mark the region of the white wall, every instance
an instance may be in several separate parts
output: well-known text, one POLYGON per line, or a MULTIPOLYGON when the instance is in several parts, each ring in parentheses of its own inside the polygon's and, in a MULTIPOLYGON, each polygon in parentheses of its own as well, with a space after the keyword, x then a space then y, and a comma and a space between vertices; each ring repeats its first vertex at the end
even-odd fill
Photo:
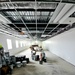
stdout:
POLYGON ((74 65, 75 65, 75 28, 71 29, 70 30, 60 34, 49 39, 43 42, 44 48, 47 49, 58 56, 64 59, 74 65))
POLYGON ((14 55, 15 54, 28 48, 29 48, 29 43, 28 45, 29 41, 23 40, 13 36, 1 33, 0 34, 0 45, 1 43, 4 48, 5 53, 6 52, 10 52, 10 55, 14 55), (7 44, 7 39, 10 39, 12 42, 12 49, 8 49, 7 44), (19 47, 17 49, 16 46, 16 39, 19 43, 19 47), (21 43, 22 41, 22 48, 21 46, 20 42, 21 43))

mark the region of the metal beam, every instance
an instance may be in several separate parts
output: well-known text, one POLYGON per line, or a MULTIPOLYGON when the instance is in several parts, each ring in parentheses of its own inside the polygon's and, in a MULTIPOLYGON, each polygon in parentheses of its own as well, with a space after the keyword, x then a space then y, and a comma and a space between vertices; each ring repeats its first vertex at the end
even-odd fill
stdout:
MULTIPOLYGON (((41 25, 42 24, 46 25, 44 24, 48 24, 46 23, 41 22, 43 23, 36 23, 41 25)), ((24 24, 22 23, 18 23, 12 22, 15 24, 24 24)), ((25 23, 28 24, 36 24, 34 23, 25 23)), ((11 24, 12 24, 12 23, 11 22, 11 24)))
POLYGON ((60 24, 59 24, 51 30, 48 34, 48 35, 52 33, 60 24))
MULTIPOLYGON (((29 27, 35 27, 36 24, 34 23, 30 23, 32 24, 26 24, 28 28, 29 27)), ((15 23, 14 23, 16 26, 21 27, 25 27, 23 23, 19 23, 21 24, 17 23, 19 24, 15 23)), ((54 27, 53 28, 57 26, 59 24, 48 24, 50 25, 46 28, 50 27, 54 27)), ((39 28, 40 27, 45 27, 47 25, 45 24, 37 24, 39 28)), ((59 28, 63 28, 64 27, 68 25, 66 24, 60 24, 59 28)), ((10 25, 12 27, 13 27, 12 24, 7 24, 10 25)))
POLYGON ((35 0, 35 13, 36 25, 36 41, 37 39, 37 1, 35 0))
MULTIPOLYGON (((25 17, 23 16, 33 17, 35 15, 20 15, 20 16, 25 17)), ((18 15, 6 15, 6 17, 18 16, 18 15)), ((48 17, 50 16, 47 15, 42 15, 42 16, 49 16, 48 17)), ((36 16, 41 16, 40 14, 36 16)))
MULTIPOLYGON (((43 34, 46 30, 50 22, 51 21, 49 21, 46 26, 41 36, 43 35, 43 34)), ((62 0, 60 0, 59 5, 61 4, 62 0)), ((52 32, 56 27, 51 31, 52 32)), ((59 25, 59 24, 58 23, 58 25, 59 25)))
MULTIPOLYGON (((29 33, 29 31, 28 27, 27 27, 19 13, 16 9, 12 3, 12 7, 13 6, 15 10, 18 14, 21 20, 25 26, 28 31, 29 33)), ((33 38, 31 34, 29 37, 31 36, 31 38, 33 38)), ((10 2, 11 4, 11 0, 9 0, 10 2)), ((28 32, 27 34, 29 35, 28 32)))
MULTIPOLYGON (((1 8, 4 9, 4 8, 7 9, 7 6, 6 8, 4 4, 9 4, 10 7, 8 8, 12 9, 13 7, 12 8, 11 4, 12 2, 14 4, 16 9, 19 8, 19 9, 22 8, 36 8, 34 7, 35 5, 35 0, 33 1, 19 1, 11 2, 11 3, 9 2, 0 3, 1 8), (19 7, 16 6, 17 4, 18 6, 19 7), (2 6, 1 7, 1 5, 2 5, 2 6)), ((41 2, 37 1, 37 7, 38 5, 37 9, 41 9, 39 8, 44 9, 42 8, 47 9, 51 9, 51 8, 55 9, 58 3, 50 2, 49 2, 39 1, 41 2)))
MULTIPOLYGON (((42 30, 43 29, 45 28, 43 27, 38 27, 38 29, 42 30)), ((48 27, 47 30, 55 28, 53 27, 48 27)), ((29 29, 35 29, 35 27, 29 27, 29 29)), ((57 29, 61 29, 62 27, 61 28, 57 28, 57 29)))
MULTIPOLYGON (((16 28, 21 32, 22 32, 16 25, 9 20, 15 28, 16 28)), ((6 18, 6 17, 5 16, 5 18, 6 18)))
MULTIPOLYGON (((31 8, 33 9, 30 8, 26 9, 28 8, 24 9, 26 8, 21 9, 23 8, 19 9, 16 9, 18 11, 35 11, 35 9, 31 8)), ((37 11, 47 11, 47 12, 51 11, 52 12, 56 10, 54 9, 37 9, 37 11)), ((0 8, 0 12, 4 11, 2 12, 11 11, 15 11, 15 9, 1 9, 0 8)))

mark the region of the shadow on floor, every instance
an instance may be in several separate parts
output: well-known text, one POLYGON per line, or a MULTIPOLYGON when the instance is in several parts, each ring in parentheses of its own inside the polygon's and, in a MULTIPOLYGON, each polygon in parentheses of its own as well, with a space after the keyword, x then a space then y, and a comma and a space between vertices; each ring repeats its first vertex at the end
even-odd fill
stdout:
POLYGON ((36 67, 33 65, 29 64, 29 65, 24 66, 26 67, 16 68, 13 70, 15 72, 11 75, 30 75, 30 73, 33 73, 31 72, 36 71, 36 67))
POLYGON ((53 64, 57 64, 59 62, 55 59, 53 59, 47 58, 47 63, 53 64))

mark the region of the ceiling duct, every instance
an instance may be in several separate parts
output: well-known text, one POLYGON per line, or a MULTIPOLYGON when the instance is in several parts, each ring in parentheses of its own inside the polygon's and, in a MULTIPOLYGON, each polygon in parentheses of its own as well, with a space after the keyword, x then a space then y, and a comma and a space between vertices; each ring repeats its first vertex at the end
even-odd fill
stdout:
POLYGON ((10 22, 10 21, 0 14, 0 22, 7 24, 12 22, 10 22))
MULTIPOLYGON (((22 2, 13 2, 9 3, 9 2, 0 3, 0 8, 2 9, 6 9, 11 8, 9 9, 14 9, 11 3, 13 3, 13 4, 16 9, 19 8, 33 8, 34 10, 35 6, 35 2, 29 2, 31 1, 27 2, 28 1, 24 2, 20 1, 22 2)), ((55 9, 57 7, 58 3, 54 3, 46 2, 37 2, 37 9, 43 9, 41 8, 47 9, 45 8, 51 9, 55 9)))
POLYGON ((59 3, 59 4, 56 9, 52 17, 49 22, 50 23, 54 21, 54 20, 60 12, 62 8, 63 8, 65 4, 63 3, 59 3))
POLYGON ((59 23, 63 23, 71 14, 75 12, 75 6, 74 6, 62 17, 59 21, 59 23))
POLYGON ((62 17, 62 15, 63 17, 65 13, 66 15, 66 12, 74 5, 72 4, 65 4, 63 8, 61 10, 57 16, 54 20, 53 23, 57 23, 62 17))

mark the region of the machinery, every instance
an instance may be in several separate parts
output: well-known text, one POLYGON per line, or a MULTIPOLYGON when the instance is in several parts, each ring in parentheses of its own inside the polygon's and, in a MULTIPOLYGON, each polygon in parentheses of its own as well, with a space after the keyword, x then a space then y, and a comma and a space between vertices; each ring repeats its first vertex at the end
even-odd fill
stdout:
POLYGON ((0 45, 0 75, 5 75, 10 74, 11 75, 12 73, 12 71, 14 67, 18 67, 25 66, 27 62, 28 64, 29 62, 29 58, 26 58, 26 56, 17 57, 13 56, 10 56, 9 52, 4 52, 4 47, 3 49, 2 45, 0 45))
MULTIPOLYGON (((6 61, 5 54, 4 54, 4 48, 2 47, 2 45, 0 45, 0 75, 7 75, 7 74, 12 74, 12 70, 10 66, 10 62, 9 63, 7 62, 7 60, 6 61), (8 63, 8 64, 7 63, 8 63)), ((9 59, 8 60, 9 60, 9 59)))

